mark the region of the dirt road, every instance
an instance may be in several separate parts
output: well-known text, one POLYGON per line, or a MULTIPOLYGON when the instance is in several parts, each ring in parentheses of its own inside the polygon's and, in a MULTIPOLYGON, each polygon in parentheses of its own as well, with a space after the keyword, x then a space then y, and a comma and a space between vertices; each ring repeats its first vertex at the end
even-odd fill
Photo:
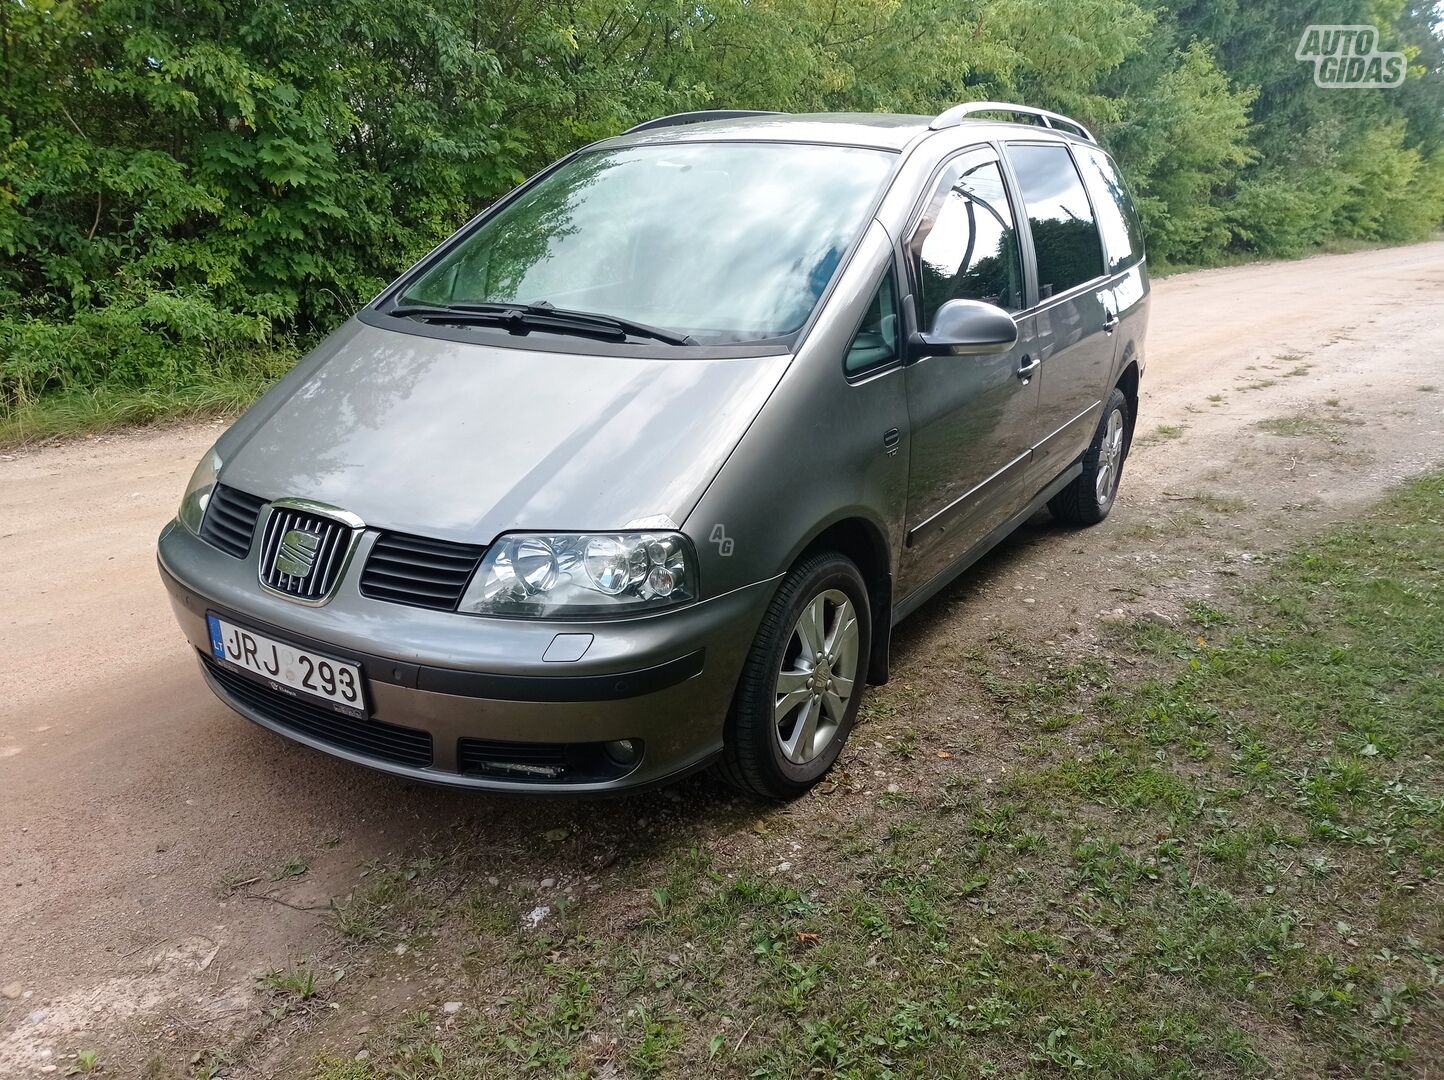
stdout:
MULTIPOLYGON (((324 949, 318 910, 351 888, 368 861, 404 854, 422 836, 464 820, 501 851, 509 834, 556 822, 625 822, 640 812, 632 800, 594 806, 485 799, 400 783, 291 745, 235 716, 210 697, 173 622, 152 560, 155 534, 172 513, 186 475, 220 428, 207 425, 97 439, 0 458, 0 1076, 63 1072, 76 1049, 96 1046, 113 1075, 132 1075, 151 1059, 183 1064, 193 1048, 222 1041, 258 1014, 255 974, 324 949)), ((1346 516, 1395 482, 1444 461, 1444 242, 1179 276, 1157 284, 1138 440, 1115 513, 1104 526, 1079 534, 1034 524, 904 627, 898 649, 900 678, 922 671, 939 643, 1001 627, 1045 640, 1065 633, 1085 641, 1114 609, 1163 612, 1207 592, 1233 566, 1269 556, 1300 532, 1346 516)), ((265 1075, 273 1069, 259 1058, 227 1075, 265 1075)))

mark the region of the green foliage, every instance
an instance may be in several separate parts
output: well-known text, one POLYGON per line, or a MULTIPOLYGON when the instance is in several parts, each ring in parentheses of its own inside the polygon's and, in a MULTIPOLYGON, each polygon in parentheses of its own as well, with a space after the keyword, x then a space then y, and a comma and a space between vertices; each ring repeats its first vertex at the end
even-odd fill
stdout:
POLYGON ((0 420, 46 396, 90 391, 167 392, 272 373, 476 212, 561 153, 659 113, 712 106, 933 113, 960 99, 1005 98, 1056 108, 1092 124, 1119 156, 1138 197, 1156 260, 1192 264, 1240 254, 1293 255, 1338 237, 1402 242, 1428 235, 1444 218, 1444 50, 1427 6, 1387 0, 1338 0, 1328 18, 1380 26, 1381 46, 1410 54, 1410 79, 1396 91, 1321 91, 1292 53, 1305 18, 1289 0, 881 0, 578 1, 564 5, 437 0, 408 4, 204 0, 180 6, 147 0, 0 0, 0 420))
POLYGON ((1175 66, 1160 78, 1148 99, 1140 103, 1137 120, 1128 137, 1120 139, 1119 152, 1134 177, 1139 209, 1147 230, 1151 252, 1167 261, 1206 261, 1220 256, 1231 241, 1222 192, 1254 155, 1247 144, 1250 105, 1255 93, 1232 89, 1225 73, 1217 65, 1210 47, 1196 41, 1175 56, 1175 66))

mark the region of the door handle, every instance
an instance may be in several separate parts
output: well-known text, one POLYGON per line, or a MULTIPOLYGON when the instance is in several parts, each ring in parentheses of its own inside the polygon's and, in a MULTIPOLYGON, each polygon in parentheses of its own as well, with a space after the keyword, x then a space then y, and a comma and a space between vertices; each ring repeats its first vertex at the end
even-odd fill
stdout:
POLYGON ((1118 326, 1120 321, 1118 314, 1112 311, 1106 311, 1103 327, 1106 334, 1112 334, 1118 326))
POLYGON ((1040 358, 1032 357, 1026 355, 1022 358, 1023 362, 1016 374, 1019 379, 1025 383, 1029 382, 1032 377, 1042 367, 1042 362, 1040 358))

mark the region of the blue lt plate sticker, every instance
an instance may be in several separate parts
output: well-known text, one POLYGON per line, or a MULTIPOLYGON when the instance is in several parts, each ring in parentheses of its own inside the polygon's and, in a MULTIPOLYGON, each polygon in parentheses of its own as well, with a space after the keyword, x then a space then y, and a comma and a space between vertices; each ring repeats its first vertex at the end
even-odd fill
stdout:
POLYGON ((225 660, 226 656, 219 619, 214 615, 208 614, 207 618, 212 651, 213 656, 218 659, 225 660))

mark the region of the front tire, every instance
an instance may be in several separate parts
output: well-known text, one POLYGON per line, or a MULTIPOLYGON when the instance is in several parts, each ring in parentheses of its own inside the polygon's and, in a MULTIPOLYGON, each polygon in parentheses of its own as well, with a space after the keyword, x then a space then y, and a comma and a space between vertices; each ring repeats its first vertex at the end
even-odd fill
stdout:
POLYGON ((822 552, 805 558, 787 575, 766 612, 743 670, 726 727, 724 756, 718 770, 726 781, 752 794, 775 799, 790 799, 805 793, 832 767, 854 724, 865 683, 871 636, 871 616, 865 583, 856 565, 836 552, 822 552))
POLYGON ((1109 397, 1093 439, 1082 460, 1083 472, 1048 502, 1049 509, 1057 520, 1066 524, 1089 525, 1099 523, 1107 517, 1115 500, 1128 448, 1129 408, 1127 399, 1120 389, 1114 388, 1109 397))

